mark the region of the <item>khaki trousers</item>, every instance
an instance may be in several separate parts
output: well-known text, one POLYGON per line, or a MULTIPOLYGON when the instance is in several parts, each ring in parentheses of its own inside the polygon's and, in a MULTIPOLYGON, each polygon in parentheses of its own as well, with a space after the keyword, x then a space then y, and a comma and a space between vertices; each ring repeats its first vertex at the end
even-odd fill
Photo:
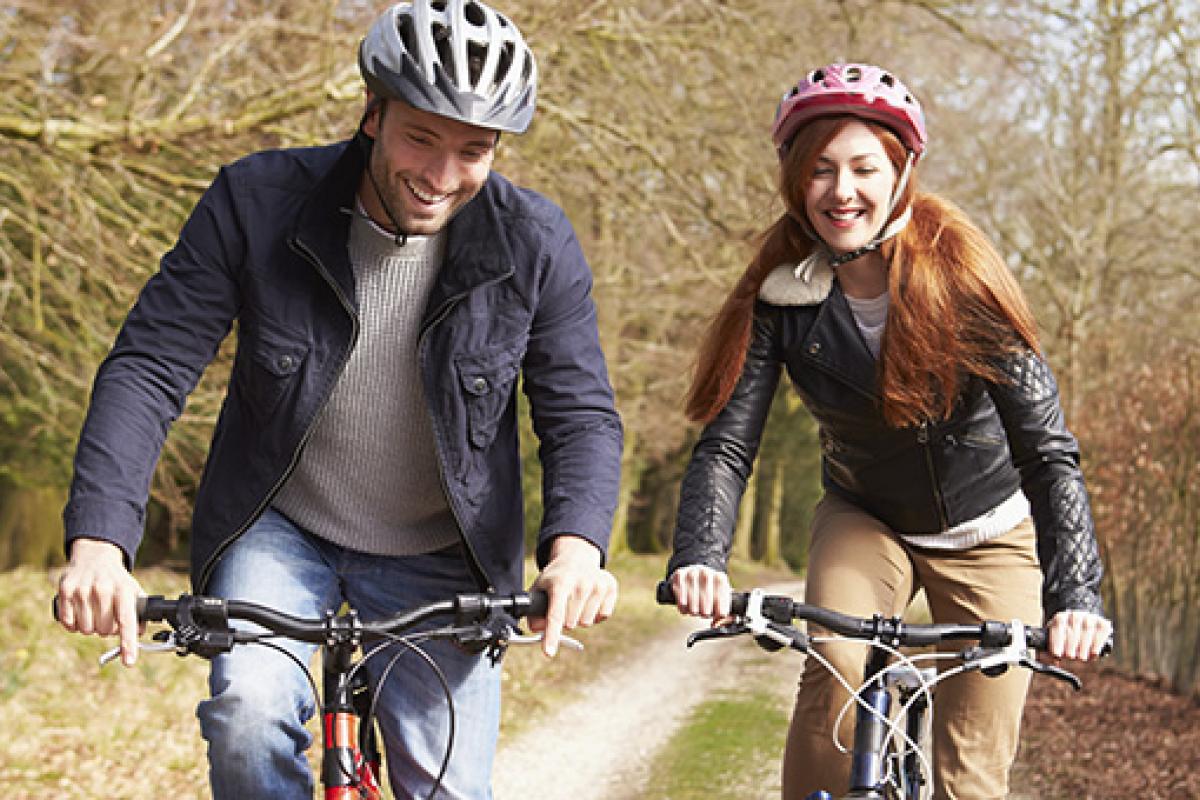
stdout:
MULTIPOLYGON (((860 616, 902 614, 919 588, 924 588, 934 621, 952 623, 1020 619, 1035 626, 1042 623, 1040 596, 1042 577, 1037 558, 1033 523, 1027 519, 1005 535, 960 552, 911 548, 878 520, 840 498, 827 494, 814 511, 805 602, 860 616)), ((990 800, 1008 797, 1008 773, 1017 750, 1021 715, 1030 677, 1027 670, 1011 669, 1001 677, 991 678, 976 673, 953 676, 936 688, 933 712, 934 797, 940 800, 990 800)), ((783 798, 798 800, 821 788, 837 794, 847 791, 851 757, 839 752, 832 740, 834 723, 849 694, 812 658, 805 662, 788 736, 783 767, 783 798)), ((861 682, 866 651, 859 643, 820 644, 819 650, 854 686, 861 682)), ((848 747, 853 741, 853 711, 847 713, 837 736, 848 747)))

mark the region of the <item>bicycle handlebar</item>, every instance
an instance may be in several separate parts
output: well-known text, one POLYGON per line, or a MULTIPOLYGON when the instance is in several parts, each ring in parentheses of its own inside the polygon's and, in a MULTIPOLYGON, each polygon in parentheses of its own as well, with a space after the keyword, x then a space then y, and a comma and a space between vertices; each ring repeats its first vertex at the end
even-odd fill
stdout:
MULTIPOLYGON (((972 624, 946 623, 920 624, 904 622, 897 618, 862 618, 794 601, 791 597, 778 595, 762 595, 761 615, 772 622, 788 626, 794 619, 813 622, 839 635, 866 640, 878 638, 895 646, 925 646, 951 640, 977 641, 982 648, 1001 648, 1012 644, 1013 633, 1009 622, 988 621, 972 624)), ((1024 636, 1027 646, 1039 651, 1047 651, 1050 639, 1044 627, 1025 626, 1024 636)), ((745 616, 751 592, 732 592, 731 615, 745 616)), ((673 589, 667 581, 660 581, 656 590, 657 603, 672 606, 676 601, 673 589)), ((1111 648, 1111 640, 1105 647, 1105 655, 1111 648)))
MULTIPOLYGON (((238 620, 255 623, 274 634, 309 643, 329 643, 335 639, 359 641, 396 636, 423 622, 440 617, 451 617, 453 626, 459 629, 491 622, 499 612, 515 618, 546 615, 548 603, 546 591, 535 590, 504 595, 484 593, 460 594, 451 599, 406 610, 381 620, 363 622, 353 613, 337 616, 330 610, 324 618, 301 618, 252 602, 186 594, 173 599, 156 596, 142 596, 137 599, 138 622, 166 622, 181 636, 176 639, 188 651, 204 656, 226 651, 236 643, 256 640, 261 634, 228 628, 228 620, 238 620)), ((59 620, 59 599, 57 595, 52 600, 52 615, 59 620)))
MULTIPOLYGON (((190 606, 193 613, 201 618, 222 617, 256 623, 274 633, 300 641, 319 643, 326 641, 332 618, 300 618, 251 602, 200 596, 181 595, 178 599, 167 599, 160 596, 138 597, 138 621, 170 621, 176 617, 182 605, 190 606)), ((382 620, 355 623, 361 633, 368 637, 384 637, 401 633, 424 621, 441 617, 453 617, 455 625, 468 625, 486 621, 497 612, 506 613, 514 617, 542 616, 546 613, 548 598, 544 591, 536 590, 531 593, 522 592, 505 595, 482 593, 458 595, 452 600, 438 602, 407 610, 382 620)))

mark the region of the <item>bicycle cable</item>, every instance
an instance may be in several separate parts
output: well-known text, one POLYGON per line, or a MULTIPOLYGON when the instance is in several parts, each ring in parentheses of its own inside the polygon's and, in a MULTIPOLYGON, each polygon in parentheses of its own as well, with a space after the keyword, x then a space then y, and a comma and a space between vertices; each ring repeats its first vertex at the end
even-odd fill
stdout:
MULTIPOLYGON (((426 800, 433 800, 440 789, 449 765, 456 733, 456 713, 451 688, 443 671, 433 658, 419 644, 435 639, 439 631, 435 630, 411 635, 381 634, 382 638, 387 639, 390 643, 403 645, 406 649, 393 653, 377 681, 377 689, 372 692, 370 702, 364 719, 368 721, 374 718, 376 703, 383 687, 400 658, 407 652, 415 653, 430 667, 440 684, 447 702, 449 725, 446 749, 438 774, 426 800)), ((371 659, 387 649, 388 644, 382 644, 365 653, 358 663, 353 666, 348 675, 349 680, 371 659)))
MULTIPOLYGON (((851 752, 839 738, 839 730, 849 709, 857 704, 882 723, 887 730, 887 738, 901 742, 905 752, 915 752, 926 775, 933 775, 932 766, 919 744, 900 728, 898 721, 887 718, 863 699, 862 694, 870 682, 856 688, 816 649, 812 648, 808 652, 842 687, 850 696, 840 711, 833 726, 832 739, 837 750, 843 754, 851 752)), ((915 661, 897 649, 878 639, 863 640, 840 636, 812 637, 811 643, 848 642, 865 646, 875 646, 898 659, 899 664, 916 670, 915 661)), ((932 709, 932 696, 928 693, 933 684, 926 684, 923 680, 916 696, 926 693, 932 709)))

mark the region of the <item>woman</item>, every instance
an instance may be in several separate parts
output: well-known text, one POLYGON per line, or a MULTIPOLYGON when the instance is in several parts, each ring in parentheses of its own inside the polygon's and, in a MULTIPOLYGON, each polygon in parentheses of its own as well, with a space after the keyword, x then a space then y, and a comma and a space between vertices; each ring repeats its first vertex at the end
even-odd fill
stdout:
MULTIPOLYGON (((737 510, 782 368, 819 425, 824 495, 814 511, 805 601, 855 615, 900 614, 923 587, 936 622, 1020 618, 1035 625, 1048 618, 1054 655, 1083 661, 1098 655, 1111 627, 1101 614, 1099 558, 1075 440, 1064 424, 1054 379, 1038 347, 1035 324, 1020 290, 993 246, 963 213, 941 198, 916 191, 916 165, 926 148, 926 131, 920 106, 900 81, 877 66, 839 63, 812 72, 783 97, 774 126, 785 212, 769 229, 755 258, 727 298, 702 345, 686 408, 691 419, 707 423, 684 478, 669 575, 681 613, 717 618, 727 614, 730 588, 725 572, 737 510)), ((961 676, 939 686, 933 745, 938 798, 1003 798, 1016 749, 1029 672, 1015 669, 1003 677, 961 676)), ((801 799, 816 789, 846 790, 850 759, 835 748, 831 733, 846 694, 812 658, 803 673, 784 758, 784 797, 801 799)), ((845 675, 861 675, 863 650, 857 645, 822 645, 823 654, 845 675)), ((851 742, 849 714, 839 740, 851 742)))

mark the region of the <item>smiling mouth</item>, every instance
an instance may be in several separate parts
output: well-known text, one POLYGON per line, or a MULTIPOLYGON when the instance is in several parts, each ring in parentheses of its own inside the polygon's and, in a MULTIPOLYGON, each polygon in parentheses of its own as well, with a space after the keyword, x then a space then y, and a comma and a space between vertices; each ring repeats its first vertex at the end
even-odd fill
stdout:
POLYGON ((405 185, 416 199, 427 205, 436 205, 445 201, 451 195, 447 194, 441 194, 429 193, 421 190, 410 181, 405 180, 405 185))

